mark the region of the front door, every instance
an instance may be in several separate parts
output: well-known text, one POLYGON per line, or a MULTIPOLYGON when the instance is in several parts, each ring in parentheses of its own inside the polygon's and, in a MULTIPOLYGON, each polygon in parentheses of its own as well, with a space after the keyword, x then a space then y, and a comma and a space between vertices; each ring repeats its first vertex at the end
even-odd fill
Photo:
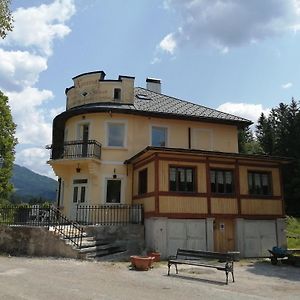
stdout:
POLYGON ((214 251, 219 252, 235 251, 235 224, 234 220, 230 219, 215 219, 214 224, 214 251))
POLYGON ((86 203, 87 199, 86 200, 87 194, 87 179, 77 179, 73 180, 73 191, 72 202, 70 210, 70 216, 71 220, 76 221, 80 221, 78 220, 77 219, 77 205, 84 204, 86 203))

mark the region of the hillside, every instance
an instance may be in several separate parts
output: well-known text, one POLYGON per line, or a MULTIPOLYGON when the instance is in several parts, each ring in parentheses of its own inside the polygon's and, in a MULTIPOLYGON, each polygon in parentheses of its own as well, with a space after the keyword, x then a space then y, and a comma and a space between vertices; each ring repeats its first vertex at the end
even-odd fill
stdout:
POLYGON ((48 177, 40 175, 24 167, 15 164, 13 170, 13 175, 11 179, 12 184, 14 185, 15 191, 16 196, 21 197, 25 202, 31 198, 41 198, 52 201, 55 201, 56 197, 56 191, 58 183, 54 180, 48 177))

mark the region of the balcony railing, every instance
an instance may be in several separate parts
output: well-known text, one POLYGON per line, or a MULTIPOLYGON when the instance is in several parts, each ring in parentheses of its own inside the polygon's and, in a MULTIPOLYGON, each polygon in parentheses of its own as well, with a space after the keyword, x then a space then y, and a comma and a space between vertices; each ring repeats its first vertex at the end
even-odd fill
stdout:
POLYGON ((64 142, 63 147, 52 146, 51 159, 66 159, 87 158, 94 158, 101 159, 101 144, 94 140, 82 141, 84 140, 75 140, 77 141, 72 141, 64 142))

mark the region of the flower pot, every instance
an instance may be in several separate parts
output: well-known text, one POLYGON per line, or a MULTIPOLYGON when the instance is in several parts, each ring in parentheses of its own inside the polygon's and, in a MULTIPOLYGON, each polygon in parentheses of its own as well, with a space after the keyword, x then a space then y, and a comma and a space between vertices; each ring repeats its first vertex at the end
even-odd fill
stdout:
POLYGON ((147 255, 151 257, 152 257, 156 258, 154 260, 154 262, 159 262, 160 260, 160 252, 148 252, 147 255))
POLYGON ((144 256, 130 256, 130 260, 132 265, 136 270, 145 271, 147 271, 150 267, 151 269, 154 259, 154 257, 144 256))

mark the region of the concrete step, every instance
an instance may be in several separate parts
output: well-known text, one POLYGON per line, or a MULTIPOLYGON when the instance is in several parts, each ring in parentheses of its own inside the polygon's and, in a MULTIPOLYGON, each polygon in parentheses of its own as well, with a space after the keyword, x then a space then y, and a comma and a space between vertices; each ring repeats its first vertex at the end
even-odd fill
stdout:
POLYGON ((116 253, 123 252, 127 250, 118 246, 108 246, 108 247, 100 249, 96 249, 95 251, 86 253, 86 259, 93 259, 97 258, 102 257, 116 253))

